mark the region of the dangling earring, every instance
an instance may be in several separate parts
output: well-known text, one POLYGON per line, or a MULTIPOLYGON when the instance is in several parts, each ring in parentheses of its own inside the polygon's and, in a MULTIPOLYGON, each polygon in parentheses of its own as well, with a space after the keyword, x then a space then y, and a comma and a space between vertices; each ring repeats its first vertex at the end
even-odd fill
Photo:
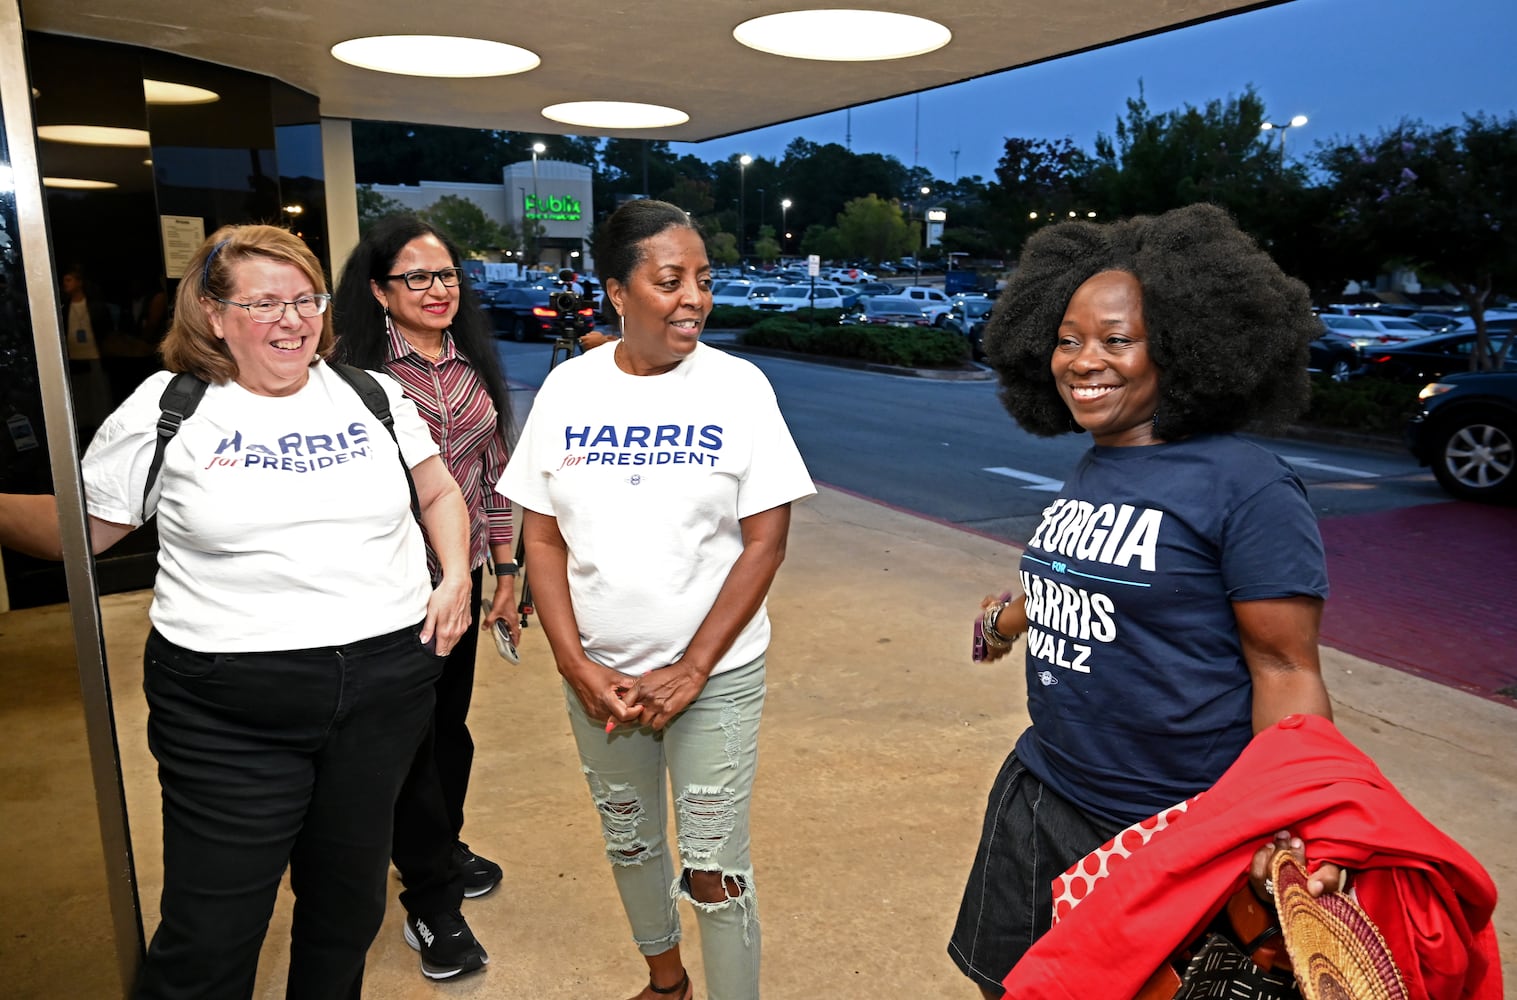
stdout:
POLYGON ((386 331, 388 332, 394 329, 390 309, 387 303, 382 306, 383 317, 386 331))

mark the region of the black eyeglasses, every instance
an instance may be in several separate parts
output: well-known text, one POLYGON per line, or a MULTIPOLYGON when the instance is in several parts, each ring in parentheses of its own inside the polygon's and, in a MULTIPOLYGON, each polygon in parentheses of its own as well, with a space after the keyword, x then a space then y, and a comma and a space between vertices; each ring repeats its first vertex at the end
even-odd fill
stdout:
POLYGON ((403 280, 409 289, 419 291, 430 289, 436 281, 440 281, 444 287, 455 287, 460 284, 462 273, 461 267, 450 267, 434 271, 421 269, 413 270, 400 274, 387 275, 385 280, 403 280))
POLYGON ((249 303, 244 303, 217 297, 211 297, 216 301, 225 305, 235 306, 245 309, 254 323, 270 324, 282 321, 288 307, 293 306, 298 316, 302 318, 314 318, 324 314, 331 298, 331 294, 321 293, 302 296, 291 301, 264 299, 249 303))

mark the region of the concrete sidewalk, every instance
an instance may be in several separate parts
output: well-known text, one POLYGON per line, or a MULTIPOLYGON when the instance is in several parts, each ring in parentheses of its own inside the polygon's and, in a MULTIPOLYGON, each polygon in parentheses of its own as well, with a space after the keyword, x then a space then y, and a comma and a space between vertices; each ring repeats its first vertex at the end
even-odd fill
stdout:
MULTIPOLYGON (((1011 546, 828 489, 796 508, 789 557, 769 601, 775 629, 754 821, 754 850, 765 940, 764 994, 771 998, 976 997, 944 953, 992 778, 1026 719, 1019 668, 969 662, 969 627, 980 598, 1012 577, 1018 552, 1011 546)), ((521 665, 506 665, 484 644, 471 723, 478 746, 465 840, 507 868, 502 890, 465 904, 465 914, 492 956, 486 972, 442 985, 426 982, 401 934, 401 911, 394 901, 369 958, 366 997, 612 998, 632 995, 645 980, 644 967, 630 942, 565 719, 562 690, 536 620, 523 640, 521 665)), ((1340 725, 1420 809, 1484 861, 1505 897, 1517 890, 1517 866, 1504 851, 1517 824, 1517 716, 1512 708, 1325 648, 1324 667, 1340 725)), ((146 925, 156 924, 158 791, 143 736, 139 667, 148 595, 124 593, 103 600, 146 925)), ((290 898, 284 893, 268 939, 257 997, 282 996, 290 898)), ((3 992, 18 997, 60 995, 59 967, 44 962, 48 976, 29 985, 6 982, 3 992)), ((1517 968, 1510 901, 1496 913, 1507 977, 1517 968)), ((705 997, 693 920, 687 907, 685 955, 700 997, 705 997)), ((87 809, 77 822, 94 827, 87 809)))

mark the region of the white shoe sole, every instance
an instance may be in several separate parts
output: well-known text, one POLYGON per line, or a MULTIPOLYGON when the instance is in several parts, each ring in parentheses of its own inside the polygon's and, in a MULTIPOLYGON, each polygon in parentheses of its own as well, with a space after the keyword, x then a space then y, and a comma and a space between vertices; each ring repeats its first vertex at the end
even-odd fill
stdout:
MULTIPOLYGON (((446 980, 462 974, 466 971, 480 971, 467 969, 463 967, 433 967, 428 965, 424 957, 420 961, 421 972, 425 977, 435 981, 446 980)), ((408 920, 403 920, 403 932, 406 943, 420 954, 421 950, 421 943, 414 933, 408 920)), ((481 963, 481 971, 489 962, 488 955, 484 953, 481 963)))

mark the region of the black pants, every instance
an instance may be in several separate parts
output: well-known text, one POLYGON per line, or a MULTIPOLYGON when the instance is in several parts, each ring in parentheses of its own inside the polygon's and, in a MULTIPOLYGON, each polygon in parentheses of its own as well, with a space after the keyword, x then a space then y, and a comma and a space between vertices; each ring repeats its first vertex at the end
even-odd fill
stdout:
POLYGON ((460 908, 463 895, 463 881, 452 854, 464 822, 463 808, 472 768, 474 745, 466 722, 472 696, 479 636, 477 614, 482 596, 482 569, 472 572, 471 625, 448 656, 436 684, 436 704, 433 719, 402 786, 395 806, 393 860, 404 881, 400 901, 408 913, 423 917, 460 908))
POLYGON ((252 996, 258 958, 283 873, 288 865, 295 898, 286 997, 328 999, 360 996, 365 955, 383 919, 394 798, 432 712, 433 685, 442 662, 419 645, 417 625, 382 636, 338 647, 244 654, 204 654, 177 647, 153 630, 146 644, 144 676, 150 748, 158 762, 163 801, 164 871, 160 924, 153 937, 136 994, 138 998, 244 998, 252 996))
POLYGON ((1089 815, 1048 788, 1025 768, 1012 751, 1004 763, 991 790, 974 865, 966 884, 957 921, 947 950, 962 972, 983 988, 997 990, 1012 967, 1052 925, 1052 880, 1125 827, 1124 823, 1089 815))

